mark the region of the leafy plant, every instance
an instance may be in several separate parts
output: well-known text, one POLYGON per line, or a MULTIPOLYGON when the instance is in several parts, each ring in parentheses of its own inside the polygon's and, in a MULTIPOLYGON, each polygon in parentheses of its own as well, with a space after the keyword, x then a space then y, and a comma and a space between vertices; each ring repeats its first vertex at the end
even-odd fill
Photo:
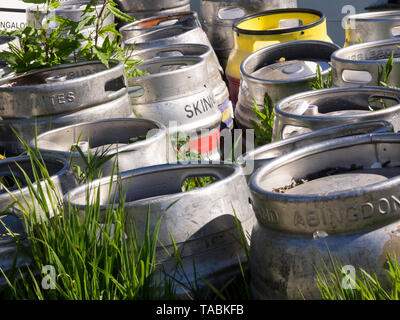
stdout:
POLYGON ((388 79, 393 68, 393 66, 394 52, 392 52, 385 66, 386 67, 384 67, 380 65, 379 64, 377 85, 380 86, 388 87, 387 83, 388 81, 388 79))
POLYGON ((319 63, 317 66, 316 77, 316 79, 312 82, 310 84, 310 88, 313 90, 323 89, 327 88, 331 88, 333 85, 333 73, 331 69, 330 71, 327 80, 324 80, 319 63))
POLYGON ((256 146, 271 143, 273 127, 274 113, 274 104, 268 93, 265 92, 263 109, 259 111, 258 105, 254 99, 254 108, 252 108, 252 111, 257 118, 259 123, 251 119, 249 120, 252 124, 255 131, 255 142, 256 146))
MULTIPOLYGON (((110 59, 116 59, 124 63, 129 76, 143 75, 143 71, 136 71, 135 67, 142 62, 130 57, 130 49, 125 49, 122 43, 121 36, 116 29, 117 24, 105 25, 105 19, 111 14, 124 21, 132 22, 134 19, 116 8, 117 4, 112 0, 102 0, 101 10, 95 10, 94 5, 99 2, 95 0, 90 0, 82 11, 82 19, 78 21, 73 21, 67 18, 57 17, 48 14, 39 28, 28 26, 24 28, 12 31, 2 31, 1 34, 16 37, 19 41, 19 46, 9 42, 9 51, 0 52, 0 58, 4 60, 16 73, 28 71, 40 68, 51 67, 56 65, 84 60, 88 61, 99 60, 108 68, 110 59), (50 23, 57 23, 56 27, 50 27, 50 23)), ((58 7, 61 2, 52 0, 23 0, 26 2, 45 5, 45 12, 58 7)))

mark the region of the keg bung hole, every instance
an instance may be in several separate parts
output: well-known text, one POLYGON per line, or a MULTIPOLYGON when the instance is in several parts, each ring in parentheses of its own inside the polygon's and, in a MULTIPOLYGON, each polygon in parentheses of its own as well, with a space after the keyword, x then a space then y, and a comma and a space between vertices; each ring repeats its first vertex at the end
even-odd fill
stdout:
POLYGON ((241 18, 245 16, 245 13, 243 9, 239 8, 222 8, 224 9, 220 9, 218 13, 218 18, 221 20, 233 20, 241 18))
POLYGON ((204 187, 212 184, 219 180, 214 176, 192 176, 187 178, 186 178, 181 185, 181 191, 183 192, 187 192, 196 189, 204 187))
POLYGON ((348 83, 365 84, 369 84, 372 80, 372 76, 369 72, 365 71, 351 70, 344 70, 342 73, 342 77, 343 81, 348 83))

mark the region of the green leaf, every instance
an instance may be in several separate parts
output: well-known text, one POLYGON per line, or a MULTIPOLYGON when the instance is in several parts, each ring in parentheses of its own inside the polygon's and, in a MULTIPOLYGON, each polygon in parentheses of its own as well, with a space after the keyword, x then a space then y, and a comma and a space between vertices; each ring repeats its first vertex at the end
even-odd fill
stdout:
POLYGON ((108 3, 107 7, 112 14, 117 18, 127 22, 134 22, 136 19, 124 13, 115 7, 109 4, 108 3))

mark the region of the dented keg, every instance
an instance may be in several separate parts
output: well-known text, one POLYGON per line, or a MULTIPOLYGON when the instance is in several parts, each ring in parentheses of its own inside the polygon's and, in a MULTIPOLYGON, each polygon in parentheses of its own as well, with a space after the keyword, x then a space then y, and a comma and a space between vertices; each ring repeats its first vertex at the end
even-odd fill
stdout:
POLYGON ((200 0, 200 12, 203 27, 220 61, 220 62, 224 69, 226 66, 230 51, 233 46, 233 41, 232 26, 234 21, 245 16, 245 15, 252 14, 266 10, 284 8, 297 8, 297 0, 287 0, 283 1, 273 0, 266 1, 262 0, 258 1, 238 0, 230 0, 226 1, 216 0, 200 0))
POLYGON ((400 39, 391 39, 354 45, 339 50, 332 54, 331 61, 333 72, 333 82, 335 86, 369 86, 380 85, 380 81, 384 81, 384 77, 379 75, 383 74, 388 60, 392 53, 394 53, 394 57, 392 70, 387 81, 387 85, 399 87, 400 67, 399 59, 400 49, 399 50, 400 43, 400 39))
MULTIPOLYGON (((101 206, 100 220, 109 206, 117 204, 121 195, 126 193, 126 231, 128 238, 135 229, 137 238, 142 240, 145 229, 147 212, 150 212, 150 231, 154 228, 161 218, 161 224, 158 234, 159 244, 156 251, 157 271, 163 271, 176 287, 178 296, 184 297, 189 288, 189 283, 193 283, 197 279, 200 290, 204 293, 208 288, 203 279, 218 287, 223 285, 239 273, 239 261, 246 263, 245 252, 240 241, 235 215, 245 235, 250 232, 255 220, 254 213, 249 202, 250 193, 245 179, 236 165, 227 163, 209 164, 190 163, 186 165, 176 164, 144 168, 122 173, 119 188, 116 176, 110 189, 110 178, 93 181, 89 186, 89 199, 100 191, 101 206), (215 179, 214 183, 201 188, 184 192, 182 188, 186 179, 193 177, 209 177, 215 179), (182 260, 182 269, 178 267, 171 237, 176 244, 182 260)), ((81 216, 85 215, 85 207, 87 203, 87 186, 82 186, 70 192, 65 198, 78 208, 81 216)), ((157 286, 164 286, 163 279, 155 279, 157 286)), ((242 240, 248 243, 248 238, 242 240)))
MULTIPOLYGON (((45 214, 36 201, 32 201, 31 194, 27 186, 27 182, 24 173, 28 176, 36 191, 37 188, 32 167, 32 162, 27 155, 22 157, 9 158, 0 161, 0 176, 1 180, 0 193, 0 210, 1 214, 0 233, 0 268, 4 271, 6 275, 12 270, 17 246, 13 237, 4 226, 3 223, 19 238, 23 240, 25 236, 25 227, 23 221, 23 210, 31 211, 32 205, 37 209, 36 213, 45 218, 45 214), (20 189, 15 184, 15 179, 17 179, 20 189), (15 200, 20 201, 21 205, 15 202, 15 200)), ((55 194, 60 200, 67 191, 76 187, 77 183, 69 167, 67 161, 57 158, 43 156, 44 163, 54 187, 55 194)), ((30 263, 30 259, 21 249, 16 262, 16 267, 22 267, 30 263)), ((6 281, 3 275, 0 275, 0 286, 6 286, 6 281)), ((42 181, 42 186, 44 189, 47 182, 42 181)), ((36 169, 40 172, 39 165, 35 164, 36 169)), ((44 193, 47 199, 48 195, 46 191, 44 193)), ((52 211, 52 206, 49 204, 50 211, 52 211)), ((24 245, 29 245, 24 240, 24 245)), ((49 212, 51 216, 53 212, 49 212)))
POLYGON ((276 10, 271 10, 244 17, 235 21, 233 27, 234 45, 231 51, 226 69, 226 74, 229 84, 230 98, 235 108, 238 97, 240 82, 240 66, 243 60, 252 53, 260 49, 279 43, 296 40, 318 40, 332 42, 327 33, 326 18, 324 14, 318 11, 310 9, 278 9, 276 10))
POLYGON ((205 160, 220 160, 219 148, 220 130, 222 115, 217 105, 209 80, 206 62, 203 58, 192 56, 183 56, 146 60, 137 68, 146 71, 148 75, 128 79, 130 98, 135 116, 156 120, 167 126, 171 139, 175 141, 174 146, 180 151, 179 145, 180 137, 188 137, 187 147, 198 154, 205 160))
POLYGON ((350 136, 360 135, 370 133, 389 133, 393 132, 393 126, 387 121, 374 120, 370 121, 353 123, 325 128, 309 133, 297 135, 290 138, 265 145, 257 148, 244 154, 237 159, 237 164, 241 166, 244 170, 246 177, 249 178, 251 174, 264 165, 269 163, 277 158, 304 147, 324 141, 350 136))
POLYGON ((357 14, 348 16, 346 20, 346 36, 345 47, 360 43, 370 42, 388 39, 396 38, 400 36, 400 11, 381 11, 379 12, 373 12, 357 14))
POLYGON ((159 11, 184 6, 190 4, 190 0, 134 0, 136 1, 128 0, 118 0, 117 2, 121 10, 125 12, 132 12, 155 11, 159 11))
POLYGON ((79 152, 74 146, 78 146, 80 150, 86 158, 90 149, 91 154, 103 157, 113 157, 101 166, 101 171, 104 176, 109 176, 113 170, 121 172, 142 167, 168 163, 176 162, 176 158, 173 152, 170 140, 168 136, 166 127, 160 123, 152 120, 144 119, 107 119, 77 124, 61 128, 46 132, 40 135, 35 139, 31 141, 31 149, 37 148, 40 154, 57 156, 69 160, 72 167, 79 166, 81 170, 85 169, 86 163, 79 152))
POLYGON ((322 298, 315 282, 316 274, 314 267, 323 272, 323 259, 329 266, 329 253, 343 265, 352 265, 357 269, 362 268, 371 274, 376 274, 381 281, 387 280, 385 266, 386 254, 400 256, 398 231, 400 227, 400 197, 399 193, 400 177, 400 134, 370 134, 331 140, 309 146, 288 154, 262 167, 249 179, 253 205, 258 222, 253 229, 250 256, 251 280, 251 289, 255 299, 275 299, 300 298, 299 289, 306 299, 322 298))
POLYGON ((400 103, 400 90, 380 87, 342 87, 310 91, 294 95, 280 101, 275 106, 275 113, 272 137, 272 141, 285 139, 300 134, 314 131, 329 127, 351 123, 373 120, 386 120, 392 124, 395 132, 400 131, 400 121, 399 117, 400 103))
POLYGON ((206 61, 209 77, 209 81, 217 104, 222 114, 222 125, 221 129, 227 128, 231 129, 233 126, 233 110, 231 102, 229 100, 229 93, 226 85, 222 78, 223 71, 211 50, 208 46, 200 44, 176 44, 166 46, 147 49, 138 51, 133 53, 135 58, 140 59, 149 59, 176 56, 199 56, 205 59, 206 61))
POLYGON ((318 65, 324 80, 328 78, 331 68, 329 63, 332 53, 340 48, 336 45, 328 42, 313 40, 301 40, 297 41, 291 41, 270 46, 259 50, 253 53, 245 59, 241 65, 241 75, 239 95, 235 110, 235 114, 236 124, 241 128, 253 128, 251 121, 259 122, 252 110, 254 107, 254 99, 261 110, 264 106, 264 98, 267 93, 274 103, 293 94, 310 90, 310 83, 316 79, 318 65))

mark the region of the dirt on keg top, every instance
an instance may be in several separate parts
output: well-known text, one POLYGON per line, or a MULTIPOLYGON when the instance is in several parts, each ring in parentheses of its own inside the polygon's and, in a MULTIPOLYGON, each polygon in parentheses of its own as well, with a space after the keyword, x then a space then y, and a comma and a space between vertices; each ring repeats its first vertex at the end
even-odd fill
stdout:
POLYGON ((363 170, 365 168, 362 166, 357 166, 356 164, 352 164, 350 168, 343 168, 339 167, 333 168, 328 168, 318 172, 307 175, 305 178, 297 180, 293 180, 291 184, 289 185, 274 189, 272 189, 272 192, 279 193, 283 194, 292 189, 298 186, 314 180, 329 176, 336 175, 353 171, 359 170, 363 170))
POLYGON ((36 85, 45 84, 46 82, 43 76, 37 75, 31 75, 27 76, 23 76, 19 78, 14 79, 7 83, 6 86, 13 87, 23 86, 27 86, 36 85))

